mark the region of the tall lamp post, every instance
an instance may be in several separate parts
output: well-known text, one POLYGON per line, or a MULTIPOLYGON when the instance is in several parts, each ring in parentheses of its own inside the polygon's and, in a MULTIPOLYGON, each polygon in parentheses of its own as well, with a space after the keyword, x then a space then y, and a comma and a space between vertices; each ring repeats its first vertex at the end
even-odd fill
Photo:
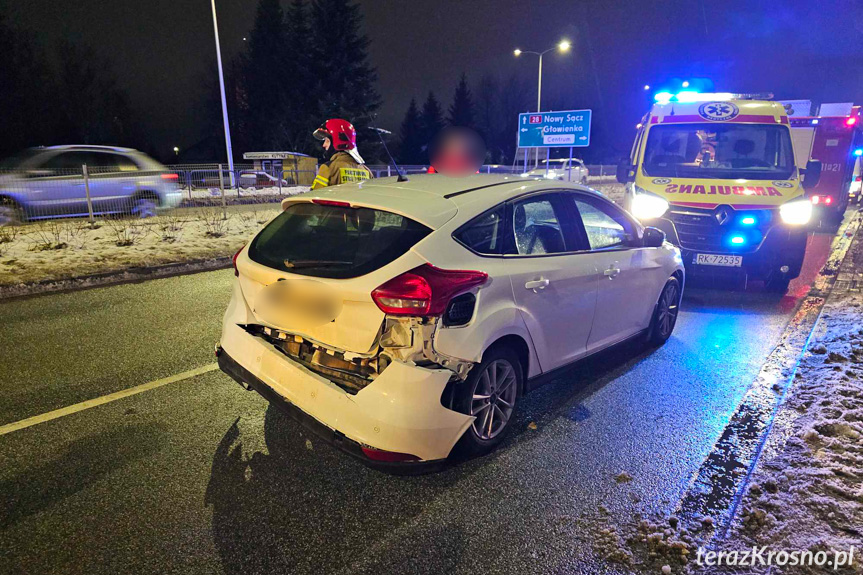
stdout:
POLYGON ((215 0, 211 0, 214 29, 220 90, 223 119, 228 163, 231 185, 233 185, 234 178, 233 174, 234 172, 233 157, 228 115, 226 103, 226 96, 221 55, 215 0))
POLYGON ((527 51, 516 48, 513 53, 517 58, 523 54, 530 54, 538 56, 538 79, 537 102, 537 113, 541 112, 541 96, 542 74, 542 63, 543 55, 552 51, 557 50, 563 53, 567 52, 571 47, 571 43, 567 40, 563 40, 556 45, 542 52, 527 51))
MULTIPOLYGON (((513 53, 517 58, 523 54, 530 54, 538 56, 538 77, 537 100, 537 113, 541 113, 541 97, 542 75, 542 63, 543 55, 549 52, 556 50, 562 53, 568 52, 572 44, 567 40, 561 40, 557 45, 541 52, 527 51, 516 48, 513 53)), ((527 169, 528 150, 525 147, 525 169, 527 169)), ((535 161, 538 165, 538 153, 535 161)), ((546 170, 547 172, 547 163, 546 170)))

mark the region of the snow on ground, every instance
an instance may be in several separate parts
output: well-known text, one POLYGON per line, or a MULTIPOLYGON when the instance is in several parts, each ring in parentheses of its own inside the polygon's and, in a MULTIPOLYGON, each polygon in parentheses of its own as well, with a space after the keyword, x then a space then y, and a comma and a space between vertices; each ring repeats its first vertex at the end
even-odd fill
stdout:
MULTIPOLYGON (((226 188, 224 192, 225 196, 228 201, 235 201, 239 199, 262 196, 286 196, 298 194, 309 190, 309 186, 283 186, 281 189, 277 187, 242 187, 238 188, 226 188)), ((220 199, 222 193, 220 188, 218 186, 209 188, 199 187, 193 187, 191 191, 187 188, 183 189, 184 199, 190 200, 206 198, 220 199)))
MULTIPOLYGON (((852 545, 856 548, 853 568, 835 570, 825 567, 774 567, 773 574, 863 573, 863 292, 863 239, 858 235, 840 272, 837 288, 824 307, 821 318, 797 372, 794 385, 783 404, 762 457, 751 479, 738 516, 722 549, 731 551, 762 544, 776 550, 848 551, 852 545)), ((731 568, 716 573, 734 573, 731 568)))
POLYGON ((0 227, 0 287, 45 280, 56 280, 92 274, 120 271, 135 267, 163 265, 232 255, 265 223, 279 212, 279 203, 257 205, 231 206, 224 213, 220 207, 184 209, 146 219, 115 218, 99 219, 92 229, 84 219, 47 220, 18 227, 0 227))

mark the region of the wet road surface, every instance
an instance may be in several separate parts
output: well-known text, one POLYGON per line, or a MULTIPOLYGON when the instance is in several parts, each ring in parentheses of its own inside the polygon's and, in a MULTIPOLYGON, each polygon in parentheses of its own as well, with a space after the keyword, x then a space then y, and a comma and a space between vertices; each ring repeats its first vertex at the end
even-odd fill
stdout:
MULTIPOLYGON (((782 297, 751 290, 734 292, 688 286, 675 334, 665 346, 653 351, 628 343, 586 361, 523 399, 513 432, 497 452, 424 477, 392 477, 369 469, 303 433, 293 422, 219 372, 210 372, 0 437, 0 573, 404 573, 619 572, 601 562, 594 551, 592 531, 601 505, 613 515, 672 511, 781 334, 795 306, 827 256, 830 236, 814 235, 803 276, 782 297), (633 481, 620 484, 613 478, 625 470, 633 481)), ((209 364, 233 277, 230 270, 2 303, 0 334, 0 425, 209 364)))

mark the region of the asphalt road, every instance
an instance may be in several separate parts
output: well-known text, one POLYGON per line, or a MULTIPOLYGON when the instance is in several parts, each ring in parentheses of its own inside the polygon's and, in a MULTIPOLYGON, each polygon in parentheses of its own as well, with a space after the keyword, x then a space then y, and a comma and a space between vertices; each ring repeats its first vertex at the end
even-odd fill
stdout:
MULTIPOLYGON (((650 351, 629 343, 592 358, 524 399, 513 432, 501 448, 490 456, 461 463, 434 475, 404 478, 378 473, 304 434, 297 425, 216 370, 74 414, 0 436, 0 573, 162 574, 353 573, 617 573, 598 558, 593 537, 601 505, 614 515, 672 511, 773 346, 827 255, 830 236, 813 235, 805 272, 784 298, 756 291, 734 292, 688 287, 675 335, 663 348, 650 351), (613 478, 625 470, 634 480, 620 484, 613 478)), ((233 276, 229 270, 0 303, 0 426, 214 362, 212 351, 233 276)))

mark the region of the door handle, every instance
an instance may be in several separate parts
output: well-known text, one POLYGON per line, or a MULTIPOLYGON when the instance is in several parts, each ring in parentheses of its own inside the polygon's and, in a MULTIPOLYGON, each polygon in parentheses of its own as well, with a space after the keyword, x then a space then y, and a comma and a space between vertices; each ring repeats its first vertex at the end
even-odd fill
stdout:
POLYGON ((613 279, 615 277, 620 274, 620 268, 619 268, 614 265, 613 265, 604 271, 604 275, 608 277, 609 279, 613 279))
POLYGON ((533 290, 535 292, 546 288, 550 284, 550 280, 543 278, 543 279, 528 281, 525 284, 525 288, 533 290))

